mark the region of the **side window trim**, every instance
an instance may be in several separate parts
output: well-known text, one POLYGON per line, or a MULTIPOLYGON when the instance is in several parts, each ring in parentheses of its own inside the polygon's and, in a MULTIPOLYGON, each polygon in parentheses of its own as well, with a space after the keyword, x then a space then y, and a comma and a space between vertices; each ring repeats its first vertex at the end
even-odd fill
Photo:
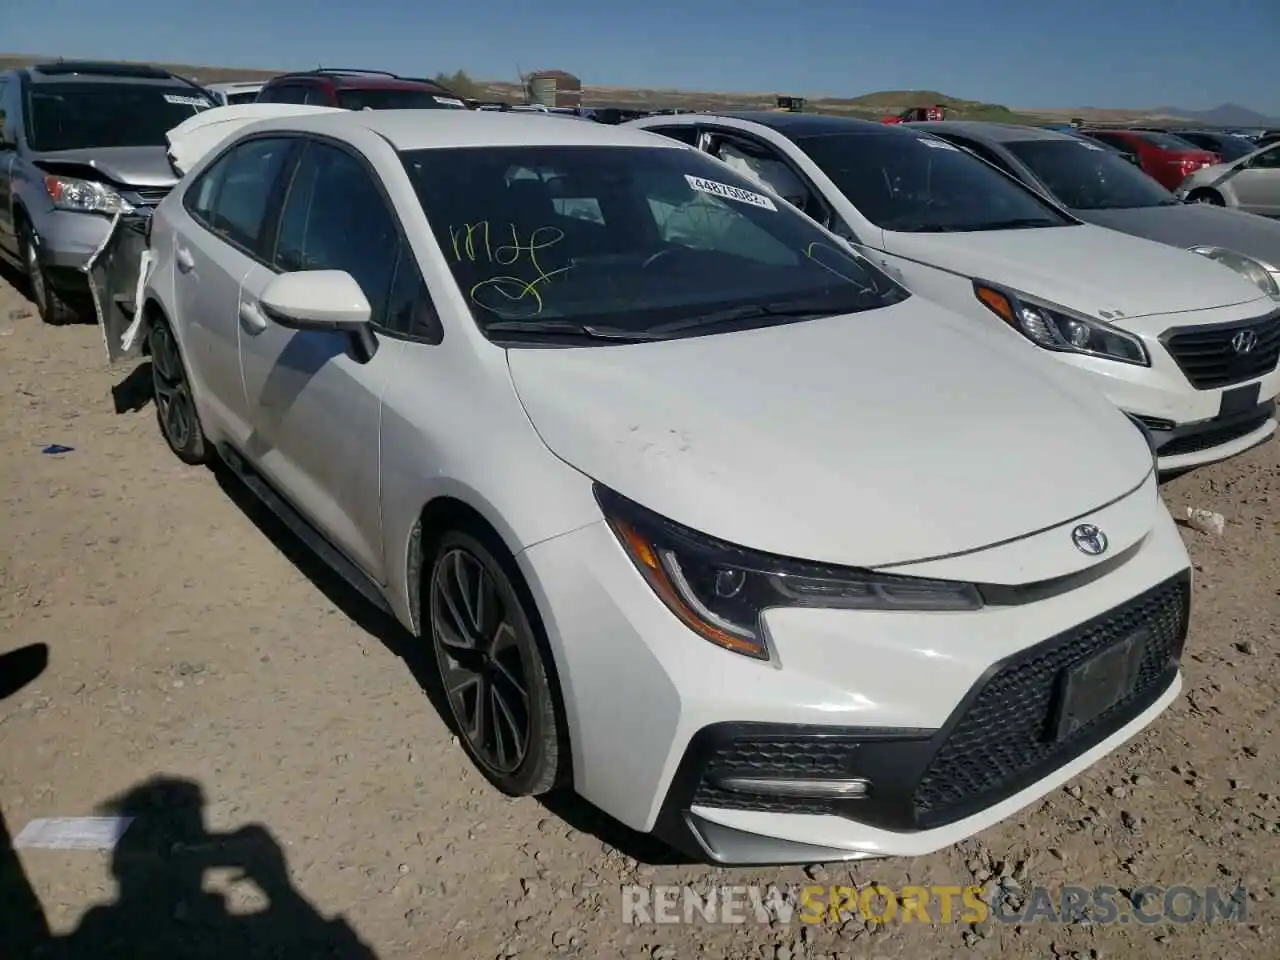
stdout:
POLYGON ((339 150, 355 160, 372 182, 395 228, 398 241, 396 264, 392 274, 392 289, 406 253, 411 260, 412 267, 417 274, 433 319, 431 335, 419 336, 391 329, 383 324, 375 322, 370 324, 377 333, 393 338, 436 345, 443 340, 443 325, 436 305, 398 212, 377 172, 365 156, 342 141, 318 134, 293 137, 301 144, 289 160, 288 181, 284 189, 279 190, 278 204, 273 209, 273 223, 270 229, 271 242, 269 262, 260 261, 277 275, 284 272, 275 262, 278 252, 279 229, 288 194, 291 189, 306 151, 315 145, 322 144, 339 150))

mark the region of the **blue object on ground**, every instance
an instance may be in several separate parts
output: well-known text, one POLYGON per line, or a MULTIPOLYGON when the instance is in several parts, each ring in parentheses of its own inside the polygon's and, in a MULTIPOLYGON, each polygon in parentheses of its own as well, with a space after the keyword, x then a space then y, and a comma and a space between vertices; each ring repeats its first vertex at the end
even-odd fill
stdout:
POLYGON ((47 455, 56 455, 68 453, 74 451, 73 447, 56 444, 51 444, 43 449, 41 452, 47 455))

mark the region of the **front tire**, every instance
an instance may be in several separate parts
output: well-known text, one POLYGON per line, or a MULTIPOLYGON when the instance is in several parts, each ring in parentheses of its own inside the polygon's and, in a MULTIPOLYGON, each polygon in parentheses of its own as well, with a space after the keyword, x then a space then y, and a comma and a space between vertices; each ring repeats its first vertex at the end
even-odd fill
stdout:
POLYGON ((49 281, 39 256, 39 246, 29 223, 24 222, 19 227, 18 236, 20 252, 31 297, 43 322, 50 325, 63 325, 78 320, 78 314, 59 294, 49 281))
POLYGON ((567 760, 562 725, 539 632, 517 585, 519 576, 509 555, 500 545, 457 528, 438 538, 425 580, 426 624, 433 646, 439 678, 460 739, 468 755, 489 781, 508 796, 532 796, 546 793, 558 786, 567 760))
POLYGON ((171 450, 180 460, 190 465, 201 465, 209 462, 209 446, 204 434, 192 393, 188 376, 172 331, 165 319, 156 319, 151 326, 148 339, 152 368, 153 391, 158 423, 161 433, 171 450))

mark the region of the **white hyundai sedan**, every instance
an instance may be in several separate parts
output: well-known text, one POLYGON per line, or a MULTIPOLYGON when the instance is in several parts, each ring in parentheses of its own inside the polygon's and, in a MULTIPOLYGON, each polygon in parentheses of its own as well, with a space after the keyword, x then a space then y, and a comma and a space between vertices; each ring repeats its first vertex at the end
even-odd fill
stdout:
POLYGON ((1247 258, 1213 259, 1085 223, 1007 175, 918 126, 903 127, 830 116, 778 113, 648 117, 627 124, 662 134, 719 157, 765 184, 851 243, 913 291, 1063 360, 1124 411, 1141 418, 1156 437, 1161 471, 1172 473, 1233 456, 1270 439, 1276 432, 1275 400, 1280 391, 1280 306, 1269 274, 1247 258))
POLYGON ((714 862, 800 862, 928 853, 1006 818, 1097 761, 1148 725, 1177 695, 1190 592, 1189 558, 1157 493, 1152 449, 1142 430, 1061 368, 909 292, 812 222, 714 160, 642 131, 481 112, 386 112, 291 115, 246 123, 199 159, 143 230, 150 256, 133 329, 120 339, 134 284, 128 275, 102 306, 109 349, 121 358, 148 344, 161 432, 186 463, 221 458, 329 563, 431 646, 461 743, 488 780, 512 796, 569 786, 620 821, 714 862))

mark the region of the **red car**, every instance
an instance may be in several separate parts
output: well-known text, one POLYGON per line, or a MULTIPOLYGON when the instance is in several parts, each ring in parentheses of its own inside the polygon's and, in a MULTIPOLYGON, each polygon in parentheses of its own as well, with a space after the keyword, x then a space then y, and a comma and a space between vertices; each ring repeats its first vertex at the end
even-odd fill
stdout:
POLYGON ((1152 131, 1121 130, 1085 128, 1079 131, 1083 135, 1114 147, 1135 159, 1142 170, 1171 191, 1175 191, 1186 176, 1203 167, 1223 162, 1219 155, 1196 146, 1172 134, 1152 131))
POLYGON ((908 108, 895 116, 887 116, 882 118, 881 123, 894 124, 911 122, 934 121, 942 121, 946 119, 946 112, 944 107, 940 105, 908 108))
POLYGON ((255 102, 310 104, 354 110, 371 109, 467 109, 465 102, 458 94, 429 79, 406 78, 382 71, 346 69, 318 69, 313 71, 287 73, 271 79, 260 91, 255 102))

